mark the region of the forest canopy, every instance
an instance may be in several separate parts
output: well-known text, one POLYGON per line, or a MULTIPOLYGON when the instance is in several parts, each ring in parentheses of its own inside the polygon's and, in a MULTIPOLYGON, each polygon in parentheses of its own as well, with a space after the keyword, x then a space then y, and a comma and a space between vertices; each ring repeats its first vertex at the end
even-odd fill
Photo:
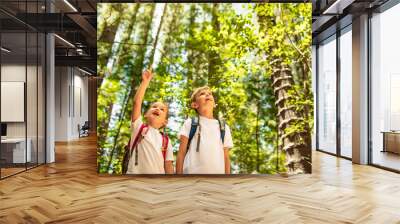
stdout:
POLYGON ((231 129, 234 146, 230 152, 232 173, 256 174, 291 173, 311 173, 311 136, 313 128, 313 103, 311 85, 311 3, 293 4, 228 4, 224 3, 190 4, 175 3, 161 4, 150 4, 98 3, 98 20, 97 36, 98 58, 97 71, 100 78, 98 82, 98 173, 121 174, 121 163, 125 148, 130 136, 130 120, 133 96, 140 83, 142 70, 152 68, 155 75, 145 95, 143 113, 154 101, 164 101, 169 103, 169 122, 166 130, 171 140, 176 155, 179 143, 177 134, 184 120, 195 115, 195 111, 190 108, 190 95, 193 89, 200 86, 207 85, 211 87, 217 104, 214 116, 225 120, 231 129))

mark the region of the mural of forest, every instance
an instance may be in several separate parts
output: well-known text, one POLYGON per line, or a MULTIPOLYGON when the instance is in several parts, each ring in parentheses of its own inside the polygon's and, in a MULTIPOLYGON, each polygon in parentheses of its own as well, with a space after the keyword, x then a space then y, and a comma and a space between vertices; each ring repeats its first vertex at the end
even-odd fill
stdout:
POLYGON ((124 152, 124 147, 130 138, 130 120, 133 96, 141 80, 142 71, 151 67, 156 74, 146 92, 143 111, 153 102, 160 100, 168 102, 170 115, 167 131, 176 152, 179 145, 177 134, 184 120, 196 113, 190 107, 190 94, 195 87, 207 85, 212 88, 216 103, 215 116, 222 117, 231 128, 234 146, 230 153, 232 173, 259 174, 269 174, 285 172, 290 174, 303 173, 311 173, 311 136, 313 128, 313 103, 311 85, 311 3, 293 4, 229 4, 225 3, 189 4, 176 3, 160 4, 131 4, 103 3, 98 5, 98 27, 97 34, 99 87, 98 92, 98 173, 121 174, 121 162, 124 152))

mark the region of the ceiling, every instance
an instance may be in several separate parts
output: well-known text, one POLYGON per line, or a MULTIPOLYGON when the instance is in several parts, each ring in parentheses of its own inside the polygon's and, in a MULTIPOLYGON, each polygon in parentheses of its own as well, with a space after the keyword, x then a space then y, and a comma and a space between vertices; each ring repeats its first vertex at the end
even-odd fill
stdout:
POLYGON ((371 11, 375 9, 388 1, 389 0, 312 0, 313 8, 312 17, 312 25, 313 45, 333 34, 339 29, 341 29, 348 25, 352 23, 352 18, 366 12, 371 11))
MULTIPOLYGON (((26 27, 43 32, 54 32, 59 36, 55 39, 56 51, 56 64, 61 66, 70 65, 79 66, 95 74, 97 53, 96 46, 96 31, 97 25, 96 4, 96 0, 36 0, 31 2, 24 0, 0 0, 0 18, 2 29, 6 32, 17 32, 24 31, 26 27)), ((389 0, 312 0, 313 7, 312 20, 312 32, 314 44, 335 33, 337 29, 341 29, 351 23, 353 17, 378 7, 389 0)))
MULTIPOLYGON (((17 35, 17 33, 26 32, 49 32, 57 34, 55 37, 56 66, 77 66, 96 75, 96 60, 97 56, 96 45, 96 28, 97 24, 96 5, 96 0, 36 0, 32 1, 20 0, 0 0, 0 20, 4 41, 2 42, 3 46, 13 49, 9 56, 26 55, 25 48, 25 35, 17 35)), ((29 55, 35 51, 36 47, 28 43, 27 51, 29 55)), ((31 39, 29 33, 27 40, 31 39)))

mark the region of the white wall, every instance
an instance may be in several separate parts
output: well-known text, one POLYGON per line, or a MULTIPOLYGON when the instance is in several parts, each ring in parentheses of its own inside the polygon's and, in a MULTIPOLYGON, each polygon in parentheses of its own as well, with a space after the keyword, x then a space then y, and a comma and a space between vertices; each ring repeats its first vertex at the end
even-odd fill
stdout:
POLYGON ((362 164, 368 164, 368 37, 368 15, 364 14, 358 17, 353 18, 352 27, 352 101, 352 159, 353 163, 362 164))
MULTIPOLYGON (((55 129, 56 131, 55 124, 55 65, 55 40, 53 34, 50 33, 46 35, 46 96, 46 163, 55 162, 55 129)), ((53 10, 49 0, 47 3, 51 12, 53 10)))
POLYGON ((56 67, 55 70, 55 141, 64 141, 68 140, 68 115, 69 117, 68 110, 68 102, 69 98, 68 93, 69 82, 68 69, 67 67, 56 67))
POLYGON ((88 119, 88 78, 81 72, 78 69, 70 67, 56 67, 56 76, 55 107, 55 124, 56 126, 55 141, 67 141, 79 138, 78 128, 78 124, 82 126, 88 119))
POLYGON ((77 129, 78 124, 83 125, 85 121, 88 121, 88 78, 86 77, 81 76, 82 74, 79 70, 75 70, 73 86, 74 86, 74 93, 73 91, 74 96, 72 96, 74 100, 73 104, 74 106, 72 109, 72 115, 73 119, 71 120, 72 124, 71 125, 72 129, 71 131, 71 135, 75 137, 78 137, 78 127, 77 129), (77 71, 79 72, 77 76, 77 71))

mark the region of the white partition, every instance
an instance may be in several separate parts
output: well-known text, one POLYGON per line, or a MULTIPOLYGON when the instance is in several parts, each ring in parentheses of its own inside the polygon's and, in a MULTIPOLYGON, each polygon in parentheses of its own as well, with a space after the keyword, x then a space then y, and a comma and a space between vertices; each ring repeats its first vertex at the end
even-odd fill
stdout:
POLYGON ((1 122, 24 122, 24 98, 25 93, 24 88, 25 82, 1 82, 1 122))

